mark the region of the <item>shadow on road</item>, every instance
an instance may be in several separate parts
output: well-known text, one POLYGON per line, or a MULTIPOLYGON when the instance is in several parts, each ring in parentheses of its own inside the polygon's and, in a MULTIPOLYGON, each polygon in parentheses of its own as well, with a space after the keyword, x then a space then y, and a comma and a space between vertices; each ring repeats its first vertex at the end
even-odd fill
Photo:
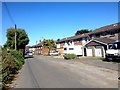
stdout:
POLYGON ((24 59, 33 58, 35 57, 24 57, 24 59))
POLYGON ((104 59, 101 61, 107 62, 111 62, 120 63, 120 60, 108 60, 104 59))

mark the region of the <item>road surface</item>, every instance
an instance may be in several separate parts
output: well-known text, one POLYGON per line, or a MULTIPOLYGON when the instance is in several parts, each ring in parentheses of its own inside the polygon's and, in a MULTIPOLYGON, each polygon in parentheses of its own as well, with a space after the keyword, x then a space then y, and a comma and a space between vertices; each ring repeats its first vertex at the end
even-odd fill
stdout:
POLYGON ((71 61, 67 60, 57 59, 52 58, 43 56, 34 56, 34 58, 30 58, 26 59, 25 65, 24 65, 19 74, 17 79, 14 83, 14 88, 118 88, 118 73, 117 71, 103 68, 90 65, 78 62, 71 61))

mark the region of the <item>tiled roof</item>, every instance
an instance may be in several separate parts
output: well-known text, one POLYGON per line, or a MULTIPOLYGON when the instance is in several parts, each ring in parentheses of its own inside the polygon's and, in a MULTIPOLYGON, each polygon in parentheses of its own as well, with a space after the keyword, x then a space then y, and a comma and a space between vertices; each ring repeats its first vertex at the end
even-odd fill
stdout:
POLYGON ((105 26, 94 30, 94 31, 80 35, 78 35, 66 38, 62 39, 58 41, 57 42, 57 43, 66 41, 71 40, 72 40, 80 38, 89 37, 89 35, 90 35, 102 32, 113 30, 118 30, 119 29, 120 31, 120 22, 118 23, 117 23, 110 25, 105 26))
POLYGON ((42 46, 43 44, 43 42, 41 42, 36 45, 38 46, 42 46))
POLYGON ((85 45, 86 46, 97 46, 103 44, 107 45, 105 44, 111 44, 115 42, 116 41, 108 38, 96 38, 90 41, 90 42, 85 45))
POLYGON ((78 35, 74 36, 62 39, 59 41, 56 42, 62 42, 70 40, 72 40, 80 38, 88 37, 88 34, 90 33, 84 33, 86 34, 78 35))
POLYGON ((102 45, 100 43, 93 41, 90 42, 84 46, 97 46, 102 45))
POLYGON ((96 38, 92 40, 96 40, 107 44, 112 43, 116 42, 115 41, 115 40, 107 38, 96 38))
POLYGON ((94 30, 95 31, 90 32, 90 34, 93 34, 103 32, 112 30, 116 30, 120 29, 120 22, 118 23, 117 23, 105 26, 102 27, 94 30))

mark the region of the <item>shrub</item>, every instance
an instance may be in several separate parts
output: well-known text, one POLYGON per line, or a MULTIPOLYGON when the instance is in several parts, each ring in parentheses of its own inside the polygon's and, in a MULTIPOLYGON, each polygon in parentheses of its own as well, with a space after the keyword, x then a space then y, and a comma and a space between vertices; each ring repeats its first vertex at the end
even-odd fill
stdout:
POLYGON ((9 54, 12 55, 9 57, 11 57, 10 61, 11 59, 13 63, 11 64, 13 64, 12 67, 11 69, 10 67, 10 69, 12 73, 16 73, 20 68, 21 70, 23 63, 24 65, 24 59, 20 51, 17 51, 13 50, 12 52, 11 50, 9 54))
POLYGON ((7 51, 7 49, 2 49, 2 83, 4 88, 5 86, 5 85, 7 82, 12 80, 11 74, 13 74, 17 73, 17 71, 21 69, 23 64, 24 64, 24 58, 22 52, 20 51, 11 50, 7 51))
POLYGON ((74 59, 78 56, 74 54, 65 54, 64 57, 64 59, 68 60, 73 59, 74 59))

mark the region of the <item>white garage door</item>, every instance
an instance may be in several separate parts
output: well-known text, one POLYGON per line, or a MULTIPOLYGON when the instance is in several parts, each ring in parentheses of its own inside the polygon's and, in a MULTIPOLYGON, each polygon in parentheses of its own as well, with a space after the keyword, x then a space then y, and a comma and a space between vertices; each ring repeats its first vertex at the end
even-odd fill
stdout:
POLYGON ((93 54, 92 49, 87 49, 87 56, 93 56, 93 54))
POLYGON ((95 56, 102 57, 102 52, 101 48, 96 48, 95 55, 95 56))

